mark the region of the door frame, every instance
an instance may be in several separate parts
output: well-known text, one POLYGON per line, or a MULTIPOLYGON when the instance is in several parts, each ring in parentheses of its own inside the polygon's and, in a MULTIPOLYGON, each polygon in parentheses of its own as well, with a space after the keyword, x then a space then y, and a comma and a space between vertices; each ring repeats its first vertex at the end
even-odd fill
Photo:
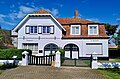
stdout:
POLYGON ((79 58, 79 48, 76 44, 70 43, 69 44, 67 44, 64 46, 64 50, 66 51, 70 51, 70 59, 72 59, 72 56, 73 46, 76 46, 77 48, 77 50, 73 50, 78 52, 78 60, 79 58), (71 46, 68 48, 70 49, 67 49, 65 48, 67 45, 71 46))

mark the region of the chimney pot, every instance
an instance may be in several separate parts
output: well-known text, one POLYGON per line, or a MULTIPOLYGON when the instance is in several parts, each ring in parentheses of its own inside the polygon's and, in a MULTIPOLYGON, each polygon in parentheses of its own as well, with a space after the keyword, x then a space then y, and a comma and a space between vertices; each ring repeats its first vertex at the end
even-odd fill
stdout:
POLYGON ((76 10, 75 9, 74 18, 78 18, 78 10, 76 10))

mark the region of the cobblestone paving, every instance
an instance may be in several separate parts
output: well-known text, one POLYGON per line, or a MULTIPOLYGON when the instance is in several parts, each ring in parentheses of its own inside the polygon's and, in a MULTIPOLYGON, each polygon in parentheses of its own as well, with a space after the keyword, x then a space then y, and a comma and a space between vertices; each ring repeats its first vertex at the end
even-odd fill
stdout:
POLYGON ((107 79, 101 75, 97 70, 93 70, 89 68, 73 67, 66 67, 56 68, 48 66, 28 66, 26 67, 18 67, 14 69, 11 69, 7 70, 0 75, 0 79, 107 79))

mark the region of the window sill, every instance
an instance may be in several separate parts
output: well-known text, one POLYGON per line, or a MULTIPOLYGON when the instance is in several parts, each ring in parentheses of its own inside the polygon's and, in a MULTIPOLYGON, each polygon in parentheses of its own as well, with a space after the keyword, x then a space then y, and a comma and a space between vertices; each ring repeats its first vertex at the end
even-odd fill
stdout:
POLYGON ((87 34, 90 35, 99 35, 97 34, 87 34))
POLYGON ((50 35, 50 33, 42 33, 42 35, 50 35))
POLYGON ((30 35, 37 35, 39 33, 30 33, 30 35))
POLYGON ((81 34, 69 34, 72 35, 76 35, 76 36, 81 34))

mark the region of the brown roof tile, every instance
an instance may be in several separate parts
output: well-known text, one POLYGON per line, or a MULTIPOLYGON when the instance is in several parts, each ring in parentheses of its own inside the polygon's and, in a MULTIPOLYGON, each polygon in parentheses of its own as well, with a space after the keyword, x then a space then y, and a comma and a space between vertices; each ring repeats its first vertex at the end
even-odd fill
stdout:
POLYGON ((99 34, 97 35, 88 35, 88 26, 86 25, 81 25, 81 30, 80 28, 81 32, 80 30, 81 34, 82 35, 70 35, 70 25, 63 25, 63 26, 66 30, 66 34, 63 34, 63 38, 108 38, 107 34, 105 33, 105 29, 104 25, 99 25, 98 29, 99 27, 99 34))
MULTIPOLYGON (((86 20, 82 18, 56 18, 56 19, 66 30, 65 34, 64 32, 63 34, 63 38, 108 38, 108 37, 105 31, 105 26, 102 24, 95 22, 91 22, 93 21, 86 20), (99 27, 99 34, 97 35, 88 35, 88 28, 87 24, 90 24, 88 23, 95 24, 97 23, 99 25, 98 29, 99 27), (74 35, 70 35, 70 25, 73 24, 80 24, 81 26, 81 35, 76 35, 78 36, 74 35)), ((43 9, 41 10, 37 11, 39 12, 34 12, 34 14, 50 14, 50 12, 48 12, 43 9)))
POLYGON ((33 13, 35 14, 49 14, 51 13, 43 9, 42 9, 36 12, 33 13))
POLYGON ((84 24, 93 23, 97 23, 95 22, 94 22, 80 18, 56 18, 59 23, 62 24, 70 24, 79 23, 84 24))

